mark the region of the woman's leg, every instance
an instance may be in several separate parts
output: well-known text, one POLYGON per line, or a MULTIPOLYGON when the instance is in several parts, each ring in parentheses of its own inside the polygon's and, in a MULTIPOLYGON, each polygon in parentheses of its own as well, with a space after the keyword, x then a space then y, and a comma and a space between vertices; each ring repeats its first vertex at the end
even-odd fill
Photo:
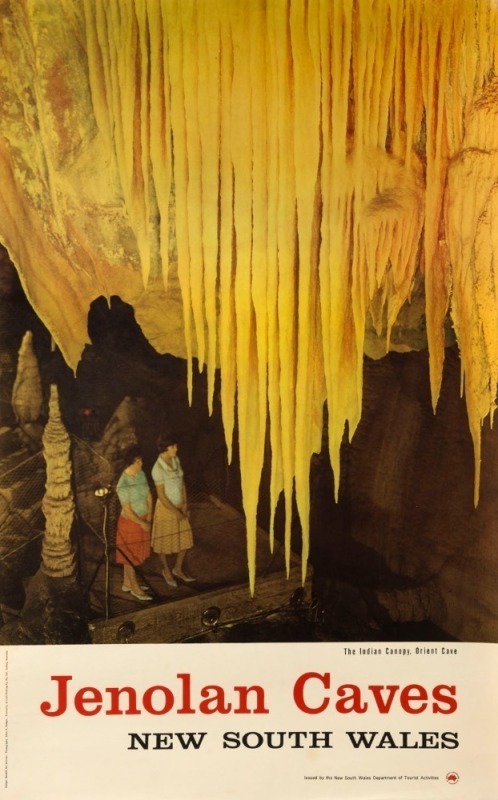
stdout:
POLYGON ((158 553, 161 562, 162 568, 162 573, 166 583, 172 587, 176 587, 177 584, 169 566, 166 554, 158 553))
POLYGON ((159 554, 158 554, 160 559, 162 568, 166 575, 169 577, 171 576, 171 571, 168 563, 167 556, 166 554, 161 553, 159 554))
POLYGON ((123 567, 124 570, 123 585, 124 586, 136 592, 140 592, 140 587, 139 587, 135 571, 133 567, 126 563, 123 567))
POLYGON ((183 571, 183 565, 187 550, 183 550, 178 552, 174 568, 173 569, 173 574, 183 580, 189 582, 196 580, 183 571))
POLYGON ((124 570, 123 585, 123 591, 127 591, 131 592, 133 596, 140 600, 147 601, 145 600, 151 601, 152 597, 145 591, 147 587, 143 587, 139 584, 135 570, 130 564, 123 565, 124 570))
POLYGON ((182 571, 182 568, 186 553, 186 550, 183 550, 179 552, 178 551, 175 564, 174 569, 175 572, 181 575, 182 571))

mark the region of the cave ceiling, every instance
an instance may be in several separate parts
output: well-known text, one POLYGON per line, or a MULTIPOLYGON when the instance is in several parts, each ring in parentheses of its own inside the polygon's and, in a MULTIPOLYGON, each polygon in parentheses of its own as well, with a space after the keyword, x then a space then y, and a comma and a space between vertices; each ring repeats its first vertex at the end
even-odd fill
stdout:
POLYGON ((476 503, 478 498, 481 424, 495 407, 498 372, 497 282, 493 256, 498 250, 498 148, 497 7, 493 0, 315 0, 23 0, 2 0, 0 22, 0 238, 16 267, 29 300, 73 370, 88 339, 86 315, 94 298, 117 296, 133 306, 138 323, 154 348, 205 366, 212 395, 215 369, 220 367, 223 418, 229 453, 237 414, 244 506, 253 533, 268 422, 272 460, 272 505, 284 491, 289 521, 293 490, 303 524, 306 562, 310 456, 321 447, 322 406, 327 400, 329 449, 338 487, 339 451, 346 423, 351 437, 361 416, 363 355, 429 346, 431 395, 436 408, 443 370, 446 322, 449 318, 461 352, 462 378, 476 459, 476 503))

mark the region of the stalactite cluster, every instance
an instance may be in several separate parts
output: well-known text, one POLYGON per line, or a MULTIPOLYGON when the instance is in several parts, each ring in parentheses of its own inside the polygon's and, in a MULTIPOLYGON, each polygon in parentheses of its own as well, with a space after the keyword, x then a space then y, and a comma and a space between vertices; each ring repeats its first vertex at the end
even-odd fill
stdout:
MULTIPOLYGON (((467 380, 467 403, 479 463, 479 425, 493 407, 497 381, 498 336, 492 248, 493 222, 480 223, 482 260, 476 258, 476 237, 470 234, 471 257, 461 259, 461 232, 448 244, 449 225, 458 228, 465 215, 455 204, 468 193, 458 167, 444 206, 449 165, 463 151, 495 61, 496 15, 491 3, 454 0, 435 4, 415 0, 85 3, 90 78, 97 117, 118 160, 126 205, 134 224, 146 282, 149 265, 148 223, 155 196, 162 223, 159 230, 164 272, 167 275, 168 196, 173 185, 187 352, 195 335, 200 365, 207 364, 211 388, 218 357, 222 371, 224 425, 230 448, 236 396, 244 504, 248 521, 249 560, 252 578, 254 531, 268 413, 273 463, 271 484, 273 507, 283 490, 287 500, 287 543, 290 535, 290 500, 294 486, 304 534, 304 565, 308 540, 310 454, 319 449, 323 402, 329 403, 329 446, 337 486, 339 480, 339 449, 346 423, 351 437, 362 413, 362 356, 366 314, 389 331, 408 298, 419 263, 425 275, 431 387, 435 407, 441 382, 444 355, 443 323, 454 283, 453 313, 467 380), (472 329, 484 318, 488 322, 481 333, 472 329)), ((472 226, 480 220, 495 181, 496 151, 490 152, 494 138, 483 135, 486 123, 492 132, 494 97, 488 97, 487 120, 474 121, 476 157, 485 185, 476 198, 472 226)))
MULTIPOLYGON (((172 263, 172 221, 190 376, 194 357, 207 369, 211 403, 216 366, 220 366, 223 416, 229 453, 237 418, 244 504, 247 517, 250 582, 254 588, 254 547, 259 486, 267 431, 272 453, 271 497, 273 509, 283 491, 285 498, 287 551, 290 544, 291 503, 294 491, 303 529, 303 574, 308 553, 309 467, 311 454, 320 448, 323 404, 327 401, 329 448, 338 493, 340 445, 346 428, 351 438, 360 419, 362 403, 362 365, 366 319, 389 334, 419 272, 424 275, 432 400, 436 408, 444 360, 444 321, 449 308, 462 354, 463 382, 476 458, 476 503, 478 498, 481 424, 494 409, 498 376, 497 290, 494 263, 498 174, 498 85, 494 75, 498 34, 498 10, 494 0, 180 0, 62 0, 66 36, 74 33, 80 61, 85 60, 95 124, 110 175, 119 185, 124 208, 136 242, 145 288, 159 270, 167 287, 172 263)), ((45 178, 61 215, 60 166, 45 178)), ((87 254, 84 246, 72 253, 73 264, 87 254)), ((107 291, 112 280, 98 267, 107 291)), ((45 125, 38 145, 43 148, 48 134, 45 125)))

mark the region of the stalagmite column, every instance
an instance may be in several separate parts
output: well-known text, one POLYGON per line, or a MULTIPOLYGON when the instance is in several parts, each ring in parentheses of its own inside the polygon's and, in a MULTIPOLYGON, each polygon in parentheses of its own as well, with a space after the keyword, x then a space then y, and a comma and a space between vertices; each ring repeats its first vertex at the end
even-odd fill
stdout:
POLYGON ((70 440, 61 418, 57 387, 52 384, 49 405, 49 418, 43 436, 44 453, 47 467, 46 491, 42 504, 42 509, 46 520, 45 533, 42 549, 42 570, 51 577, 62 578, 74 574, 75 560, 70 536, 74 515, 74 503, 71 483, 70 440))
POLYGON ((27 331, 24 335, 19 352, 17 371, 12 397, 12 405, 18 424, 22 425, 37 421, 41 412, 43 399, 40 375, 38 363, 33 347, 33 337, 31 331, 27 331))

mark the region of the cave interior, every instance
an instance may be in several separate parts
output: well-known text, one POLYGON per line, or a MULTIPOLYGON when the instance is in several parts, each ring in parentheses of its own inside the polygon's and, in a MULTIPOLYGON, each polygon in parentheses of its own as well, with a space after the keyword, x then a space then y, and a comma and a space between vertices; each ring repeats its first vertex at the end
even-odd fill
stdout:
MULTIPOLYGON (((447 348, 441 395, 435 415, 430 400, 427 351, 388 354, 380 359, 364 358, 364 407, 361 422, 350 443, 345 435, 341 448, 341 480, 337 502, 326 440, 326 407, 323 449, 312 458, 310 474, 312 595, 316 609, 311 621, 260 620, 257 626, 241 623, 224 636, 235 641, 296 639, 365 640, 477 640, 494 637, 493 584, 488 575, 495 553, 492 521, 497 513, 493 474, 497 438, 490 427, 483 429, 484 466, 479 507, 473 507, 473 456, 465 406, 459 392, 460 360, 455 343, 447 348), (489 619, 481 612, 486 598, 489 619)), ((132 417, 126 416, 111 433, 116 442, 114 478, 119 464, 119 449, 130 435, 140 441, 149 473, 155 457, 155 440, 160 430, 176 430, 189 489, 197 497, 215 495, 243 514, 237 448, 228 464, 217 391, 212 414, 207 413, 205 373, 195 370, 193 404, 187 398, 185 360, 157 353, 144 337, 129 305, 117 298, 98 298, 90 309, 88 321, 89 341, 75 374, 51 346, 51 336, 26 300, 16 273, 4 251, 2 265, 4 276, 1 304, 2 399, 1 403, 3 495, 8 496, 8 473, 19 457, 20 429, 12 407, 12 390, 20 345, 26 331, 31 329, 45 397, 39 419, 25 430, 33 438, 22 446, 30 452, 36 451, 47 416, 49 386, 57 383, 63 420, 74 442, 95 446, 122 403, 131 401, 132 417)), ((35 532, 43 529, 43 518, 33 517, 29 534, 21 528, 4 543, 2 565, 2 605, 4 626, 11 629, 26 601, 26 590, 40 567, 40 541, 35 532), (11 548, 17 551, 15 559, 7 557, 11 548)), ((258 509, 258 524, 268 532, 270 517, 268 464, 263 472, 258 509)), ((31 474, 26 481, 21 506, 38 501, 45 485, 31 474)), ((298 558, 302 547, 298 513, 292 521, 292 550, 298 558)), ((276 511, 275 532, 277 543, 285 536, 281 503, 276 511)), ((109 471, 91 475, 91 489, 109 481, 109 471)), ((81 547, 77 524, 71 533, 77 550, 81 547)), ((103 610, 86 608, 86 616, 100 616, 103 610)))

